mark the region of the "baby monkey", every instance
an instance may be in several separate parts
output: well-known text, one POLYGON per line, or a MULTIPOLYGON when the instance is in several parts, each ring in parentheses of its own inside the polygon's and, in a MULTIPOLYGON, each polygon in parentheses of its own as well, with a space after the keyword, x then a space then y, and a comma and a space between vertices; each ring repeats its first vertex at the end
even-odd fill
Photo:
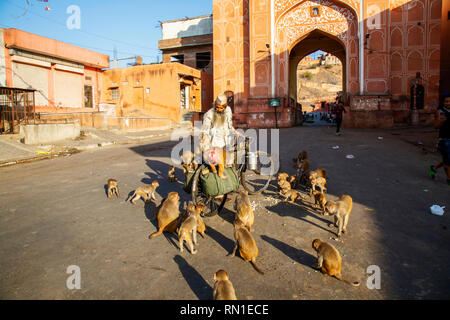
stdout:
POLYGON ((120 197, 119 195, 118 184, 116 179, 108 179, 107 184, 108 198, 110 198, 115 194, 118 198, 120 197))
POLYGON ((280 192, 280 194, 284 196, 284 201, 288 201, 289 198, 291 200, 288 202, 295 203, 296 200, 300 198, 301 200, 302 198, 299 192, 295 190, 291 189, 284 191, 284 189, 283 188, 280 192))
POLYGON ((157 187, 159 187, 159 185, 158 181, 154 181, 150 184, 138 187, 134 192, 127 200, 127 202, 130 198, 133 205, 134 205, 136 201, 142 197, 144 201, 145 202, 151 199, 156 202, 155 194, 154 196, 157 187))
POLYGON ((234 288, 230 280, 229 281, 229 276, 227 272, 226 271, 221 269, 217 271, 214 275, 214 281, 215 279, 213 294, 214 300, 237 300, 237 299, 234 288))
POLYGON ((332 245, 322 241, 321 239, 314 239, 312 243, 312 248, 317 252, 318 260, 316 268, 327 274, 347 283, 355 287, 361 284, 358 282, 351 282, 343 278, 341 274, 342 260, 341 256, 337 249, 332 245))
POLYGON ((197 250, 194 248, 194 244, 198 246, 197 237, 197 231, 204 237, 204 232, 206 228, 200 214, 204 207, 203 203, 196 206, 192 203, 189 203, 186 214, 187 218, 183 221, 178 229, 179 247, 182 254, 184 246, 184 242, 185 240, 190 250, 191 254, 196 254, 197 250))
POLYGON ((172 165, 168 172, 168 180, 171 182, 177 182, 177 179, 175 173, 175 167, 173 166, 172 165))
POLYGON ((320 191, 316 190, 312 190, 312 194, 314 197, 314 201, 315 201, 314 205, 317 207, 318 206, 321 210, 322 214, 326 213, 325 212, 325 209, 326 199, 324 195, 320 191))

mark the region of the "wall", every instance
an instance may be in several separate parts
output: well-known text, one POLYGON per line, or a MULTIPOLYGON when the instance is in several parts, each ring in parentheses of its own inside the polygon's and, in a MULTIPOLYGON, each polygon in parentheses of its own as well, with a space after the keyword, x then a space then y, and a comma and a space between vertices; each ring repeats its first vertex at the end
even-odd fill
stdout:
POLYGON ((102 68, 109 67, 109 56, 40 36, 15 29, 3 29, 3 35, 5 46, 4 52, 5 57, 0 66, 4 66, 6 82, 7 87, 33 88, 38 90, 35 95, 36 101, 36 112, 63 112, 91 111, 98 108, 100 100, 101 76, 102 68), (91 85, 93 90, 93 108, 84 108, 84 85, 91 85))
MULTIPOLYGON (((200 112, 202 109, 202 82, 211 79, 203 72, 178 63, 163 63, 161 64, 147 65, 124 68, 106 70, 103 74, 102 89, 102 96, 101 101, 104 103, 114 103, 116 106, 116 114, 119 116, 128 116, 160 118, 166 118, 178 123, 182 120, 181 117, 183 112, 188 111, 195 111, 200 112), (191 86, 190 93, 190 110, 183 110, 180 106, 180 83, 184 83, 191 86), (111 88, 119 88, 119 99, 112 101, 111 88)), ((208 86, 205 86, 205 98, 210 97, 208 86)))
POLYGON ((167 21, 163 22, 161 26, 162 28, 162 40, 176 38, 196 36, 201 35, 208 34, 212 34, 212 29, 213 19, 212 15, 206 15, 188 19, 182 19, 167 21))
MULTIPOLYGON (((408 109, 408 98, 412 79, 419 71, 423 79, 425 90, 425 108, 429 109, 437 105, 440 55, 441 0, 365 0, 361 9, 359 0, 273 0, 274 7, 273 14, 274 27, 272 31, 271 0, 213 0, 214 91, 215 95, 228 90, 235 92, 236 116, 241 122, 245 121, 249 96, 258 98, 287 97, 289 90, 289 51, 313 30, 319 30, 340 40, 345 49, 345 80, 347 93, 351 96, 385 96, 389 99, 388 107, 392 110, 391 114, 408 109), (310 16, 312 6, 318 6, 322 13, 317 17, 310 16), (272 74, 274 74, 274 87, 272 87, 272 74), (271 53, 274 60, 272 71, 271 53), (272 33, 275 39, 272 44, 272 33)), ((386 112, 382 110, 365 110, 371 113, 386 112)), ((374 121, 384 121, 382 116, 374 121)), ((359 109, 360 114, 364 114, 364 110, 359 109)))

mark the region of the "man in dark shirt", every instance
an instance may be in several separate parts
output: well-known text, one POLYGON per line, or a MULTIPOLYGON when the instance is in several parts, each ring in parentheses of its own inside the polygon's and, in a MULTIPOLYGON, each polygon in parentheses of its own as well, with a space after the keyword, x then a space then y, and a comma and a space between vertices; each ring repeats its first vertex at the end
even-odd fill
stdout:
POLYGON ((447 179, 447 184, 450 185, 450 111, 450 94, 444 94, 444 107, 448 110, 444 113, 439 110, 438 109, 436 113, 435 128, 439 128, 439 132, 438 149, 442 156, 442 161, 435 165, 429 166, 429 172, 430 176, 434 179, 437 173, 437 169, 443 166, 446 173, 447 179), (446 115, 442 118, 441 114, 446 115))
POLYGON ((341 135, 340 130, 343 116, 343 112, 346 112, 342 102, 339 102, 334 111, 335 115, 336 124, 337 126, 336 135, 341 135))

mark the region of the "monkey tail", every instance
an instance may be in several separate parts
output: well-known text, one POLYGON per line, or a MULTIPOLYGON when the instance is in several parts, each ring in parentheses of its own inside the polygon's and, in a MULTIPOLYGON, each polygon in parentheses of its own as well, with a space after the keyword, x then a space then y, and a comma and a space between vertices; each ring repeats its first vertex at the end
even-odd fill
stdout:
POLYGON ((342 281, 354 287, 358 287, 360 284, 360 282, 356 281, 352 282, 347 280, 343 278, 341 274, 337 274, 339 275, 335 275, 335 276, 337 279, 342 281))
POLYGON ((264 275, 264 273, 256 264, 256 262, 254 258, 250 261, 255 270, 259 273, 263 275, 264 275))
POLYGON ((161 229, 160 229, 156 232, 152 233, 149 237, 149 239, 151 239, 161 234, 162 234, 163 230, 161 229))

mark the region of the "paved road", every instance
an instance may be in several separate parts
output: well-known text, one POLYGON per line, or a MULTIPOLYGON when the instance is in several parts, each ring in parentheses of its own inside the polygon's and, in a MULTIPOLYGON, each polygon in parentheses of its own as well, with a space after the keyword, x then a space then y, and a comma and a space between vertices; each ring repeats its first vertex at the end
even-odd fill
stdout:
MULTIPOLYGON (((322 167, 328 170, 328 198, 333 199, 344 193, 351 195, 355 202, 348 228, 342 243, 332 240, 334 229, 328 226, 332 218, 319 215, 307 203, 295 205, 279 202, 272 187, 265 195, 251 198, 257 205, 254 236, 260 252, 257 262, 266 275, 260 275, 238 256, 231 258, 225 256, 233 248, 232 201, 221 215, 205 219, 207 226, 206 240, 199 237, 198 254, 180 253, 174 235, 166 235, 149 240, 148 235, 155 231, 154 204, 139 202, 134 206, 124 201, 126 196, 139 185, 158 179, 161 185, 158 191, 157 203, 171 191, 178 191, 185 200, 190 198, 182 190, 181 184, 170 184, 166 179, 173 142, 157 141, 139 145, 118 145, 75 154, 69 157, 17 165, 0 169, 0 299, 211 299, 214 272, 221 268, 228 270, 239 299, 415 299, 448 298, 450 291, 449 210, 442 217, 430 215, 428 207, 434 204, 450 206, 449 189, 441 171, 436 181, 431 181, 426 174, 426 165, 439 159, 435 153, 424 153, 421 148, 407 141, 433 141, 434 134, 431 129, 409 130, 359 130, 345 129, 341 137, 334 136, 334 128, 318 127, 298 127, 280 130, 282 170, 294 173, 289 163, 299 150, 308 149, 313 168, 322 167), (362 285, 356 288, 324 275, 310 268, 316 261, 311 245, 313 238, 321 238, 334 244, 342 254, 344 277, 361 280, 362 285), (68 290, 66 268, 75 264, 81 268, 81 290, 68 290), (381 268, 381 290, 368 290, 366 268, 375 264, 381 268), (118 178, 122 199, 106 199, 104 185, 109 177, 118 178), (355 155, 353 159, 346 159, 347 154, 355 155)), ((177 174, 181 179, 182 173, 179 168, 177 174)))

